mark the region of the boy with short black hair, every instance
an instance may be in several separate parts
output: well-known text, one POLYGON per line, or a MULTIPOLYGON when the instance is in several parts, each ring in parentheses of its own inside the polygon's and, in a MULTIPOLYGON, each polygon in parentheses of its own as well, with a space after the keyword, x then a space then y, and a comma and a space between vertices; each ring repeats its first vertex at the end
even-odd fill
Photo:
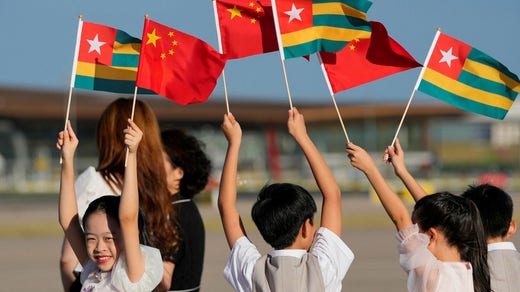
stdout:
POLYGON ((225 115, 222 128, 228 142, 228 147, 221 180, 218 204, 227 241, 232 250, 223 275, 236 291, 341 291, 342 281, 354 258, 353 253, 341 239, 341 192, 330 169, 307 134, 303 117, 294 107, 289 112, 288 127, 291 134, 304 152, 323 197, 321 220, 321 226, 316 233, 313 216, 316 211, 316 205, 311 195, 302 187, 290 183, 272 184, 262 189, 252 210, 252 217, 264 239, 275 249, 263 257, 247 237, 236 206, 237 192, 236 188, 237 168, 242 132, 239 124, 230 113, 225 115))
POLYGON ((490 271, 492 290, 496 292, 507 291, 516 291, 520 285, 520 254, 509 240, 516 232, 517 227, 516 222, 512 219, 513 211, 513 202, 511 196, 500 188, 489 184, 483 184, 476 186, 469 186, 462 194, 462 196, 471 200, 475 203, 481 216, 488 245, 488 263, 490 271))

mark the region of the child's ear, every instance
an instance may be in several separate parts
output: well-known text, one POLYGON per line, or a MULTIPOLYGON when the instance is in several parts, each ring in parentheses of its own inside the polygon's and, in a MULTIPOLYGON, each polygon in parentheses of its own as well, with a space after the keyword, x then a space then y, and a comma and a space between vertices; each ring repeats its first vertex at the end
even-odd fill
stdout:
POLYGON ((310 237, 308 236, 313 236, 312 231, 312 224, 309 218, 307 218, 302 225, 302 237, 305 238, 310 237))
POLYGON ((508 232, 506 234, 506 239, 508 239, 512 237, 512 236, 516 234, 517 226, 517 224, 515 220, 511 220, 508 230, 508 232))
POLYGON ((439 234, 437 230, 435 228, 431 228, 425 232, 425 235, 428 236, 429 240, 429 245, 434 244, 436 243, 439 238, 439 234))

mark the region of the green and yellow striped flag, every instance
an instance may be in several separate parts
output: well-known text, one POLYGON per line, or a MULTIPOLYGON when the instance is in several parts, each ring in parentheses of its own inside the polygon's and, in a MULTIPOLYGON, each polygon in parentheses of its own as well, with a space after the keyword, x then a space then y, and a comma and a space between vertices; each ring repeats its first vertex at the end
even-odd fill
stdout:
POLYGON ((73 78, 71 86, 75 88, 79 88, 120 93, 134 93, 141 45, 141 40, 133 37, 123 31, 103 25, 87 22, 80 21, 78 32, 78 37, 76 47, 76 56, 73 71, 75 78, 73 78))
POLYGON ((419 80, 417 89, 421 91, 464 110, 480 114, 497 119, 504 119, 520 90, 520 81, 518 77, 502 64, 490 56, 471 46, 438 31, 436 36, 431 51, 419 80))
POLYGON ((304 56, 319 52, 340 52, 352 39, 359 39, 370 38, 370 25, 365 14, 373 3, 367 0, 302 0, 298 1, 288 0, 272 0, 278 34, 280 47, 284 48, 280 51, 283 59, 304 56))

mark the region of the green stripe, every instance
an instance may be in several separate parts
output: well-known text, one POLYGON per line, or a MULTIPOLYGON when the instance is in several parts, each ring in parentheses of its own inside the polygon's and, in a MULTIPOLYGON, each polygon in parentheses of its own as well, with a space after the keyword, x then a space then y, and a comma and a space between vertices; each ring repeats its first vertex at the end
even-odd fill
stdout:
POLYGON ((318 51, 337 52, 342 50, 348 42, 333 41, 322 39, 319 39, 312 41, 293 46, 288 47, 284 47, 284 54, 285 58, 290 58, 304 56, 309 55, 318 51))
POLYGON ((112 66, 128 67, 133 68, 138 68, 139 56, 138 54, 120 54, 114 53, 112 56, 112 66))
MULTIPOLYGON (((129 94, 133 94, 135 90, 135 81, 126 81, 97 78, 86 76, 76 75, 75 81, 74 88, 79 88, 91 90, 112 92, 115 93, 129 94)), ((155 95, 154 92, 147 89, 142 88, 138 88, 138 94, 151 94, 155 95)))
POLYGON ((486 79, 473 74, 466 71, 462 71, 458 79, 457 80, 470 86, 478 89, 499 95, 503 96, 513 101, 514 101, 518 93, 507 87, 506 85, 486 79))
POLYGON ((496 69, 515 81, 520 82, 519 78, 506 67, 495 59, 475 48, 473 48, 467 58, 480 63, 487 65, 496 69))
POLYGON ((370 23, 362 19, 357 18, 343 15, 327 14, 323 14, 321 15, 313 15, 313 26, 327 26, 353 29, 366 31, 370 32, 371 28, 370 23))
POLYGON ((476 102, 454 94, 439 87, 423 79, 419 85, 418 90, 425 93, 444 101, 455 106, 464 110, 484 115, 493 118, 502 120, 509 111, 499 108, 476 102))
POLYGON ((313 4, 334 3, 342 3, 358 10, 366 13, 371 6, 372 2, 364 0, 313 0, 312 2, 313 4))
POLYGON ((141 42, 141 40, 137 38, 135 38, 129 35, 125 32, 120 30, 118 30, 116 35, 116 39, 115 41, 120 43, 123 44, 135 43, 140 44, 141 42))

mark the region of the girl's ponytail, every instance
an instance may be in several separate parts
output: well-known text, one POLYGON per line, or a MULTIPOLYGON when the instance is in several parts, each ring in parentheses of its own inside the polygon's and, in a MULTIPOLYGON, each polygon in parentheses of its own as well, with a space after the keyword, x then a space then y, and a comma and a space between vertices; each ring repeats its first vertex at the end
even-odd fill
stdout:
POLYGON ((412 216, 413 221, 417 223, 421 230, 427 230, 431 228, 435 228, 443 232, 449 245, 456 246, 460 254, 462 260, 471 263, 473 271, 474 292, 491 292, 489 270, 487 262, 487 247, 483 227, 478 210, 472 201, 468 199, 446 192, 442 192, 426 196, 416 202, 412 216))

